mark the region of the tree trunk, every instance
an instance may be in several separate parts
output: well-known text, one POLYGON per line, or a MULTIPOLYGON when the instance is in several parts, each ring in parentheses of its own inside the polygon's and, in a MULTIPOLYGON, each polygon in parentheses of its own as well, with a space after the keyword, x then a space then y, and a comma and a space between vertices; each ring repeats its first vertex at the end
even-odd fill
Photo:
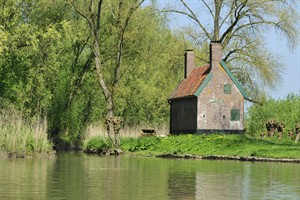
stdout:
POLYGON ((295 141, 295 143, 298 143, 300 136, 300 132, 298 133, 297 133, 295 141))
POLYGON ((289 133, 289 137, 292 141, 294 133, 291 129, 288 133, 289 133))
POLYGON ((274 120, 269 120, 266 124, 266 128, 268 132, 268 137, 273 137, 275 133, 276 129, 277 131, 278 123, 274 120))
POLYGON ((107 106, 107 112, 105 122, 107 133, 110 140, 114 149, 114 153, 116 154, 120 154, 122 152, 120 148, 119 129, 120 131, 121 123, 122 121, 120 117, 116 117, 114 113, 114 106, 115 104, 113 98, 113 91, 109 90, 103 77, 101 65, 100 54, 100 50, 99 45, 97 40, 95 38, 93 51, 95 55, 95 59, 96 71, 99 84, 104 94, 107 106))
POLYGON ((278 138, 281 139, 282 139, 283 133, 284 127, 285 129, 285 124, 283 123, 278 123, 277 129, 278 133, 278 138))
POLYGON ((101 61, 99 38, 100 37, 99 33, 101 25, 101 13, 103 0, 91 0, 89 4, 89 9, 88 13, 83 12, 80 8, 76 6, 74 1, 72 0, 71 3, 75 9, 87 22, 90 28, 91 32, 92 45, 91 48, 95 58, 95 63, 96 73, 100 88, 104 95, 107 107, 106 114, 105 122, 107 133, 113 147, 114 153, 117 154, 121 153, 120 145, 119 132, 121 126, 122 120, 120 117, 115 116, 114 111, 115 104, 114 97, 114 93, 120 79, 121 65, 122 65, 123 49, 124 35, 127 27, 129 23, 131 17, 135 10, 138 9, 145 0, 137 0, 133 1, 126 14, 126 7, 123 7, 125 1, 121 0, 119 1, 117 18, 114 14, 113 16, 117 23, 116 25, 118 37, 117 44, 116 64, 114 68, 114 76, 112 79, 112 85, 109 85, 110 81, 105 81, 103 73, 103 69, 101 61), (95 1, 98 4, 95 7, 95 1), (124 12, 124 16, 122 13, 124 12))
POLYGON ((300 136, 300 124, 299 122, 296 126, 295 130, 296 136, 295 142, 298 143, 300 136))
POLYGON ((219 22, 220 16, 222 5, 222 0, 216 0, 214 1, 215 7, 214 23, 214 33, 213 37, 214 41, 219 41, 220 30, 219 22))
POLYGON ((102 71, 102 67, 100 55, 100 46, 98 42, 98 31, 96 27, 92 27, 93 35, 93 49, 92 49, 95 56, 95 65, 97 77, 99 84, 100 87, 104 95, 106 102, 107 108, 107 112, 105 121, 107 133, 110 140, 114 149, 116 149, 118 154, 121 152, 120 149, 120 142, 118 132, 118 130, 116 134, 116 126, 115 122, 114 107, 115 104, 113 98, 113 90, 109 90, 109 89, 104 79, 102 71))

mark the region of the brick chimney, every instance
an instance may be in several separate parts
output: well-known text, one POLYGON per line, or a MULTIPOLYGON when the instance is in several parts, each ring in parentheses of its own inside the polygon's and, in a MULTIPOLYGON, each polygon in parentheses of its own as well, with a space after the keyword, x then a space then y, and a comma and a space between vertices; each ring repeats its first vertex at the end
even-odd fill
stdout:
POLYGON ((211 41, 210 46, 210 62, 212 70, 212 72, 219 69, 218 68, 220 62, 222 58, 222 44, 220 42, 216 41, 211 41))
POLYGON ((186 78, 195 67, 194 55, 194 51, 192 50, 186 50, 185 53, 185 63, 184 74, 184 78, 186 78))

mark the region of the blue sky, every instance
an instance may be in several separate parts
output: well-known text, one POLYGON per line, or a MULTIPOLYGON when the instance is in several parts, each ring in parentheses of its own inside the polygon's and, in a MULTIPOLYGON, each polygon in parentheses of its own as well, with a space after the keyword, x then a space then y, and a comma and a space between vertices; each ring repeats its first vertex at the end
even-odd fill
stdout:
POLYGON ((282 82, 278 84, 278 86, 277 90, 273 91, 269 91, 271 97, 272 97, 276 99, 285 97, 290 93, 300 94, 300 35, 298 38, 298 42, 299 40, 297 47, 291 52, 287 45, 286 41, 284 40, 280 40, 280 38, 271 34, 270 32, 271 36, 268 41, 268 48, 273 52, 278 55, 280 55, 282 59, 282 63, 285 64, 286 70, 283 71, 282 78, 282 82))
MULTIPOLYGON (((296 48, 292 52, 289 48, 286 40, 281 38, 274 33, 271 29, 270 32, 265 34, 269 36, 266 39, 267 45, 271 52, 276 55, 280 56, 282 64, 283 62, 285 68, 282 72, 282 81, 277 84, 277 88, 274 90, 268 90, 269 95, 273 98, 280 99, 286 97, 289 93, 300 94, 300 34, 297 41, 299 41, 296 48)), ((182 25, 186 25, 189 21, 186 17, 176 14, 178 15, 173 15, 170 19, 171 26, 178 27, 182 27, 182 25)), ((159 6, 164 8, 168 4, 180 6, 179 1, 169 0, 158 0, 159 6)), ((296 0, 298 6, 297 6, 300 11, 300 0, 296 0)), ((191 4, 195 3, 196 4, 198 0, 190 0, 191 4)))

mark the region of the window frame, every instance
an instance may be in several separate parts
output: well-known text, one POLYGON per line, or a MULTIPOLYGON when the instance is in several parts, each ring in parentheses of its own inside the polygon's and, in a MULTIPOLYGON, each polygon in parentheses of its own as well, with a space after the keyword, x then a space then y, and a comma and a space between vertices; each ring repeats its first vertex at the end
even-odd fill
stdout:
POLYGON ((241 117, 241 114, 240 109, 238 109, 234 108, 236 109, 231 109, 230 112, 230 121, 240 121, 241 117))
POLYGON ((231 94, 232 92, 232 85, 230 84, 224 84, 223 90, 224 94, 231 94))

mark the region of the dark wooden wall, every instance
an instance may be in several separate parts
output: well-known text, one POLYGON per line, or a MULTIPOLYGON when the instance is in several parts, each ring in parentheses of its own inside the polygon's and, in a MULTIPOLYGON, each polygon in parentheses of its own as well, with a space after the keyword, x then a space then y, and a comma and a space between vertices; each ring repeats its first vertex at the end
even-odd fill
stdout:
POLYGON ((170 133, 178 134, 183 133, 196 133, 197 129, 197 100, 196 96, 191 98, 186 98, 182 99, 172 100, 171 104, 170 123, 170 133))

